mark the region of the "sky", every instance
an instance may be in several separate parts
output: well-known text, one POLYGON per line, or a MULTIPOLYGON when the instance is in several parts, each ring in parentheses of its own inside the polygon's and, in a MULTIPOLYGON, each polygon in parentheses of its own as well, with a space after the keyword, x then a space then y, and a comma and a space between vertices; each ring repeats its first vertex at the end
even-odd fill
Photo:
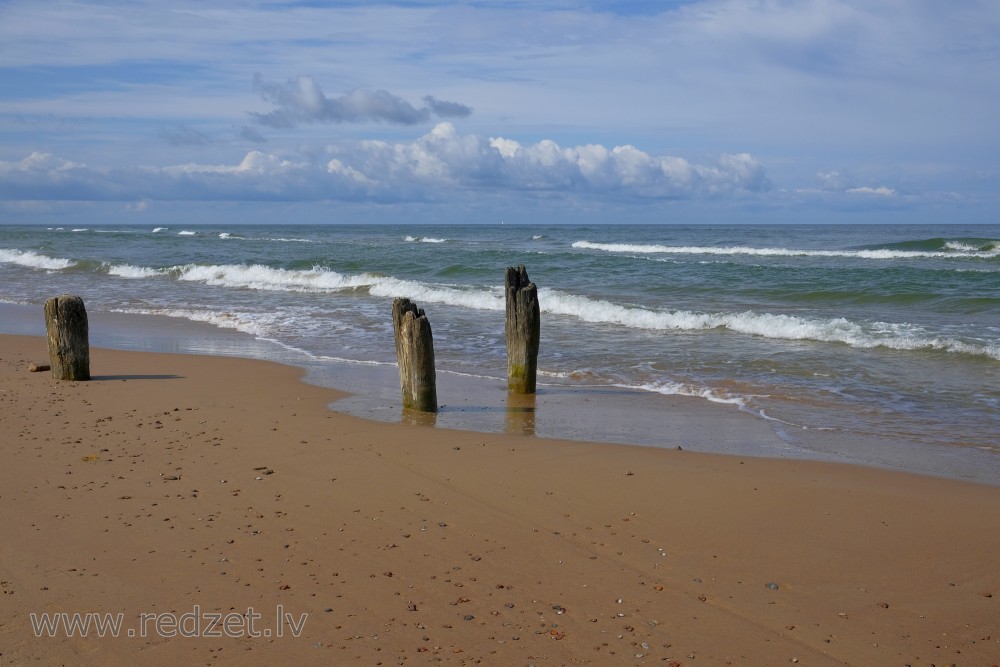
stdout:
POLYGON ((321 222, 448 223, 1000 223, 1000 3, 995 0, 518 0, 361 2, 306 0, 170 1, 0 0, 0 223, 83 221, 136 224, 321 222))

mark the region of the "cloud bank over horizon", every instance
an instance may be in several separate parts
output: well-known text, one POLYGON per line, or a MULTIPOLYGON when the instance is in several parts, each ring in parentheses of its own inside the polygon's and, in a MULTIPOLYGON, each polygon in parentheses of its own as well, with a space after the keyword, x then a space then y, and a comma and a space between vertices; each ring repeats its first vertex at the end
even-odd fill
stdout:
POLYGON ((130 202, 129 213, 148 215, 151 202, 249 202, 259 201, 372 205, 372 215, 400 215, 410 205, 447 211, 469 206, 531 212, 541 202, 564 208, 567 219, 581 210, 619 220, 661 219, 673 209, 701 220, 956 221, 994 223, 1000 206, 1000 134, 994 129, 1000 98, 1000 4, 986 0, 958 0, 947 5, 869 0, 800 0, 748 3, 737 0, 669 0, 662 3, 547 0, 536 3, 468 3, 446 0, 411 3, 312 3, 252 1, 217 7, 190 0, 165 5, 151 0, 61 0, 57 3, 8 0, 0 9, 0 221, 30 219, 31 202, 130 202))
POLYGON ((0 200, 43 199, 74 201, 121 201, 274 200, 409 202, 436 200, 453 196, 455 189, 484 191, 670 200, 725 196, 740 192, 763 192, 769 185, 763 166, 748 154, 723 154, 712 164, 694 164, 677 156, 652 156, 630 145, 609 148, 595 144, 565 148, 548 139, 527 146, 510 139, 459 134, 451 123, 441 123, 413 142, 366 141, 326 147, 317 160, 291 159, 252 149, 236 164, 186 164, 119 169, 73 162, 50 154, 36 152, 16 162, 0 161, 0 200))

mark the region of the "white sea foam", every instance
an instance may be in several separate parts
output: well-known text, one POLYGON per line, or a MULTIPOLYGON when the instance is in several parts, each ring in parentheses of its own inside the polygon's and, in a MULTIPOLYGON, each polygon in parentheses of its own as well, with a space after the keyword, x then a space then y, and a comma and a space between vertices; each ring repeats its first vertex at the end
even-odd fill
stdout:
POLYGON ((65 269, 75 265, 74 261, 61 258, 55 258, 40 254, 33 251, 24 251, 16 249, 0 249, 0 263, 10 263, 37 269, 49 270, 52 271, 65 269))
POLYGON ((838 250, 815 250, 776 248, 760 248, 739 246, 719 247, 687 246, 672 246, 649 244, 597 243, 584 240, 573 242, 572 248, 599 250, 616 253, 711 255, 728 256, 744 255, 753 256, 783 256, 832 257, 883 260, 929 258, 969 258, 988 259, 1000 256, 1000 249, 984 251, 964 244, 946 244, 950 251, 927 251, 884 249, 838 250))
POLYGON ((958 253, 975 255, 983 253, 989 256, 995 256, 1000 253, 1000 241, 994 240, 981 240, 979 245, 974 245, 958 241, 948 241, 943 245, 947 249, 958 253))
POLYGON ((290 270, 257 265, 187 265, 171 269, 180 280, 206 283, 213 285, 275 291, 318 292, 334 292, 367 288, 371 295, 383 297, 407 297, 419 302, 447 304, 481 310, 503 310, 505 306, 501 289, 464 289, 449 285, 417 282, 367 273, 347 275, 317 267, 310 270, 290 270))
POLYGON ((137 266, 126 264, 121 265, 106 265, 107 271, 109 275, 132 279, 140 279, 164 275, 168 270, 137 266))
POLYGON ((914 325, 882 322, 858 323, 842 318, 824 319, 748 311, 736 313, 702 313, 680 310, 672 311, 630 307, 582 296, 566 294, 552 289, 542 289, 538 295, 542 312, 571 316, 587 322, 614 324, 636 329, 659 330, 695 330, 724 329, 739 333, 780 340, 809 340, 844 344, 863 349, 879 347, 900 350, 924 349, 984 356, 1000 360, 1000 344, 994 341, 966 342, 952 338, 928 334, 921 328, 914 325))
POLYGON ((193 236, 197 234, 197 232, 193 231, 186 230, 178 231, 178 235, 185 236, 193 236))
POLYGON ((453 286, 438 284, 429 284, 398 279, 391 278, 379 278, 368 290, 374 296, 393 297, 409 297, 418 303, 435 303, 458 306, 478 310, 489 310, 496 311, 506 309, 502 289, 491 290, 477 289, 459 289, 453 286))
POLYGON ((166 230, 170 229, 166 227, 157 227, 153 229, 151 233, 157 233, 166 230))
POLYGON ((85 232, 90 230, 87 228, 75 228, 70 231, 75 232, 85 232))
POLYGON ((254 242, 270 242, 293 243, 315 243, 315 241, 310 239, 277 237, 252 237, 236 235, 229 232, 222 232, 218 234, 219 239, 249 241, 254 242))
POLYGON ((710 389, 702 387, 695 387, 670 381, 658 381, 638 385, 616 384, 614 386, 631 389, 639 389, 645 391, 667 395, 675 395, 702 398, 712 402, 739 406, 741 408, 745 407, 745 402, 743 398, 739 397, 717 395, 710 389))
POLYGON ((370 274, 359 274, 355 276, 348 276, 332 271, 316 268, 309 270, 290 270, 257 265, 188 265, 175 268, 179 280, 201 282, 211 285, 281 291, 337 291, 362 287, 373 284, 377 278, 370 274))
POLYGON ((367 366, 396 366, 397 362, 387 362, 371 360, 359 360, 326 355, 309 355, 318 359, 340 363, 344 363, 352 365, 367 366))
POLYGON ((430 237, 422 237, 406 236, 404 240, 407 242, 439 243, 443 243, 447 241, 447 239, 438 238, 430 237))
POLYGON ((177 308, 151 309, 127 309, 112 309, 111 312, 130 314, 149 315, 186 319, 191 321, 207 323, 220 328, 232 329, 260 337, 266 336, 269 332, 268 328, 259 315, 251 315, 243 313, 204 311, 177 308))

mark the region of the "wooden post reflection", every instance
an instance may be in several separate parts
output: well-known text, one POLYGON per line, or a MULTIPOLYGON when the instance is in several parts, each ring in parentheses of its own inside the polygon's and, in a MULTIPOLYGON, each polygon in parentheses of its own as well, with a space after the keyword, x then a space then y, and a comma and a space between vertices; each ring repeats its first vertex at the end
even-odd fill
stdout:
POLYGON ((427 412, 410 408, 404 407, 401 412, 401 423, 409 424, 419 426, 435 427, 437 420, 437 412, 427 412))
POLYGON ((506 432, 514 434, 529 435, 535 435, 536 413, 536 393, 524 394, 508 391, 507 398, 504 427, 506 432))

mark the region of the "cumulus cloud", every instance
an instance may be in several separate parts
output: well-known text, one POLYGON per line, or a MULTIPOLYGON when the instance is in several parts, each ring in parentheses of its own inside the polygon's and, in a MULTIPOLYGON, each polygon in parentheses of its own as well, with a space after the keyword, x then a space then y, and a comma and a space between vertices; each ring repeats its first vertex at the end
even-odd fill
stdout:
POLYGON ((128 200, 138 198, 127 192, 128 188, 117 179, 110 170, 98 168, 60 158, 48 153, 35 152, 18 162, 0 162, 0 198, 8 200, 114 200, 121 199, 128 200))
POLYGON ((763 165, 747 153, 723 154, 709 164, 698 164, 676 156, 654 156, 630 145, 610 147, 594 144, 566 148, 549 139, 526 145, 513 139, 460 134, 451 123, 440 123, 426 134, 408 142, 363 141, 329 147, 321 159, 293 159, 257 150, 251 151, 237 164, 186 164, 163 167, 104 170, 37 153, 19 162, 0 162, 0 199, 236 200, 328 200, 394 202, 457 199, 465 192, 490 191, 524 196, 535 193, 635 200, 718 198, 768 189, 769 184, 763 165))
POLYGON ((461 118, 471 114, 472 109, 460 103, 440 100, 428 95, 423 98, 425 106, 418 108, 401 98, 387 91, 356 89, 340 97, 327 97, 314 79, 308 76, 300 76, 283 83, 266 82, 258 72, 253 79, 253 88, 263 99, 276 107, 273 111, 266 113, 251 112, 250 116, 259 124, 277 128, 286 128, 305 123, 351 123, 380 122, 403 125, 412 125, 429 122, 433 116, 441 118, 461 118))
POLYGON ((401 190, 415 187, 497 189, 522 192, 528 191, 639 198, 689 198, 731 195, 737 192, 761 191, 769 187, 764 167, 749 154, 723 154, 713 165, 694 164, 681 157, 651 155, 631 145, 608 147, 594 144, 565 148, 550 139, 524 145, 515 140, 501 137, 484 138, 474 135, 460 135, 451 123, 440 123, 428 133, 412 142, 398 143, 371 141, 331 149, 339 163, 350 165, 370 183, 401 190))

